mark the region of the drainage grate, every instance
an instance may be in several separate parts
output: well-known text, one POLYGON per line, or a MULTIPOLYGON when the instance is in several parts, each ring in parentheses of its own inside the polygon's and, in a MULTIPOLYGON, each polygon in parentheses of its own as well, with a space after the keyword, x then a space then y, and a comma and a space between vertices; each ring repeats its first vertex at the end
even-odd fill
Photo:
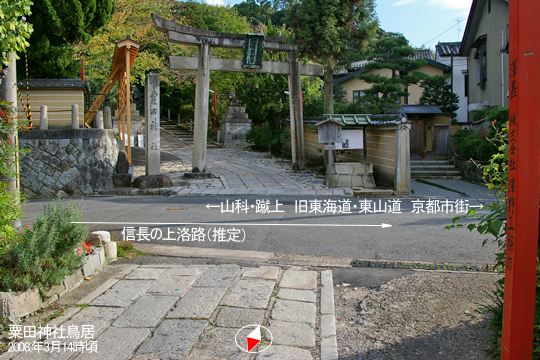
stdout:
POLYGON ((497 272, 492 266, 459 265, 419 263, 403 262, 374 261, 364 260, 357 260, 352 261, 350 265, 354 267, 361 267, 384 268, 407 269, 439 270, 463 271, 468 272, 497 272))

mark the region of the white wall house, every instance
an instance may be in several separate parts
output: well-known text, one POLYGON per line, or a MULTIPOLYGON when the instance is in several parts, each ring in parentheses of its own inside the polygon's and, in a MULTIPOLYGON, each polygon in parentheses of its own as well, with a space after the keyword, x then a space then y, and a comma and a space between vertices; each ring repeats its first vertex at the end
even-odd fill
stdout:
POLYGON ((468 117, 467 106, 468 105, 467 98, 467 56, 460 56, 460 42, 439 42, 436 46, 436 50, 435 61, 442 63, 452 68, 452 79, 448 78, 448 82, 452 81, 453 85, 453 92, 457 94, 459 98, 459 108, 456 112, 458 122, 463 123, 467 122, 468 117))

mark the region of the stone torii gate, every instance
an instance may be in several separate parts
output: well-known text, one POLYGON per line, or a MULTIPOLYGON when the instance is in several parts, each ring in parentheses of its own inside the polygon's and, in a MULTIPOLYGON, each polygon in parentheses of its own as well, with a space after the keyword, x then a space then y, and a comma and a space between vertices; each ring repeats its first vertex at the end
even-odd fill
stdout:
POLYGON ((206 173, 206 160, 209 94, 209 79, 210 71, 224 71, 284 74, 288 75, 290 105, 292 166, 294 170, 305 170, 305 159, 303 125, 300 75, 324 76, 322 66, 299 64, 297 57, 297 47, 291 44, 287 44, 282 37, 266 37, 264 41, 264 50, 288 52, 288 62, 270 62, 262 61, 260 68, 242 67, 243 60, 210 58, 211 47, 237 48, 242 49, 247 35, 220 32, 200 29, 179 24, 152 14, 152 19, 157 30, 165 33, 169 42, 185 45, 199 47, 198 58, 173 56, 170 57, 170 69, 197 70, 195 102, 193 154, 193 161, 191 177, 210 177, 210 173, 206 173))

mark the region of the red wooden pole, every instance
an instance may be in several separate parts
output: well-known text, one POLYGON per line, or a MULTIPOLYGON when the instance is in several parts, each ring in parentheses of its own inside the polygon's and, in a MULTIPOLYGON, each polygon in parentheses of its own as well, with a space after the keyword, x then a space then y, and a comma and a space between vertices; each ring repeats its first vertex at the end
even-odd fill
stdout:
POLYGON ((539 0, 518 0, 509 2, 510 61, 509 68, 509 102, 510 110, 509 133, 509 163, 507 235, 504 308, 501 359, 531 359, 533 348, 533 327, 535 314, 536 272, 538 244, 539 214, 540 158, 540 43, 537 37, 531 34, 540 34, 540 23, 538 19, 540 4, 539 0))
POLYGON ((85 76, 84 73, 84 58, 81 58, 82 64, 81 78, 84 83, 85 76))

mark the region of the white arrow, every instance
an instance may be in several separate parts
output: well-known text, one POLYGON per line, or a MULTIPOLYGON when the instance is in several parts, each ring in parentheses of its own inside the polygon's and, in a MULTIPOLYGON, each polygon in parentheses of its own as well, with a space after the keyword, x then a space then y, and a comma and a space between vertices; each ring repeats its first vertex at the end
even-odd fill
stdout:
POLYGON ((219 205, 212 205, 208 204, 206 205, 207 209, 209 209, 214 207, 218 208, 221 206, 219 205))
POLYGON ((312 227, 379 227, 383 228, 392 227, 392 225, 383 223, 379 225, 357 224, 295 224, 273 223, 197 223, 193 222, 175 223, 157 223, 135 222, 70 222, 76 224, 95 224, 118 225, 130 224, 143 225, 157 225, 161 226, 172 225, 198 225, 203 226, 207 225, 218 226, 289 226, 312 227))

